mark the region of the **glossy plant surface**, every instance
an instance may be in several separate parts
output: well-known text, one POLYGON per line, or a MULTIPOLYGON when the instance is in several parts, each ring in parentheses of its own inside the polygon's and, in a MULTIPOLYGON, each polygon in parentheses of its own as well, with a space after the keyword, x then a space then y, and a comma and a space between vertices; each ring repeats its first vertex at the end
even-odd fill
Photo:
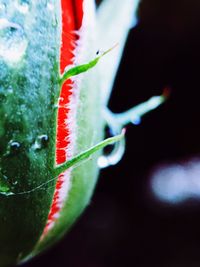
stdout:
POLYGON ((89 203, 97 180, 99 169, 97 162, 103 147, 117 141, 124 142, 124 132, 120 133, 124 125, 161 104, 164 100, 163 96, 154 98, 133 110, 120 116, 117 116, 105 111, 129 28, 134 23, 133 18, 138 2, 133 0, 119 1, 105 0, 96 11, 93 0, 64 0, 60 1, 52 0, 25 1, 21 0, 0 1, 0 154, 0 266, 6 266, 16 264, 34 256, 61 238, 89 203), (107 123, 111 123, 115 137, 102 141, 104 137, 104 128, 107 123), (114 8, 116 14, 110 15, 114 8), (119 43, 114 49, 109 49, 119 43))

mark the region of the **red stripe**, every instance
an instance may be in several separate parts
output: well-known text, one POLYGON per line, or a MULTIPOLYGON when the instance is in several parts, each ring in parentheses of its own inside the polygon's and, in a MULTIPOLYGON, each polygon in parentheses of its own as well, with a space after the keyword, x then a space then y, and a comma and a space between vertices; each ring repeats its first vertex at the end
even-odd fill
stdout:
MULTIPOLYGON (((81 28, 83 16, 83 0, 61 0, 62 16, 62 41, 60 53, 60 70, 61 74, 64 72, 65 68, 73 63, 74 56, 73 52, 75 48, 75 41, 78 40, 78 36, 75 32, 81 28)), ((58 112, 57 121, 58 119, 56 142, 56 163, 59 164, 63 163, 67 160, 66 149, 69 145, 69 138, 70 130, 66 124, 67 115, 69 112, 69 107, 67 107, 69 103, 69 99, 72 94, 73 82, 69 80, 62 86, 60 97, 58 112)), ((49 224, 55 220, 54 215, 60 211, 60 206, 58 205, 59 191, 62 187, 63 183, 63 174, 59 176, 59 177, 57 182, 52 204, 48 218, 48 221, 43 234, 47 233, 49 224)))
MULTIPOLYGON (((69 65, 73 63, 73 57, 74 43, 78 38, 75 32, 79 30, 82 24, 83 12, 83 0, 61 0, 62 12, 62 40, 60 62, 60 70, 62 74, 65 68, 69 65)), ((58 115, 57 140, 56 149, 57 149, 56 154, 56 163, 61 164, 67 160, 65 151, 64 149, 69 145, 69 141, 65 139, 69 136, 69 128, 68 130, 65 123, 66 115, 69 111, 67 107, 71 93, 70 90, 72 85, 72 81, 67 81, 63 86, 61 92, 59 104, 58 115)))

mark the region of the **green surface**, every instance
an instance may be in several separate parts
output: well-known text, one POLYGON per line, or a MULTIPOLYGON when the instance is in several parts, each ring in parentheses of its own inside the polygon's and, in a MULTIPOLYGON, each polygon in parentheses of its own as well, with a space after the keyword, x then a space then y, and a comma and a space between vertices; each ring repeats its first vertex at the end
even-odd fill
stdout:
MULTIPOLYGON (((42 242, 38 242, 45 227, 52 200, 56 182, 55 173, 55 146, 57 103, 62 82, 59 72, 60 24, 60 11, 58 2, 54 1, 54 11, 47 8, 46 1, 31 1, 27 7, 29 12, 21 12, 9 1, 5 2, 7 7, 6 19, 0 21, 0 44, 5 50, 5 55, 0 54, 0 113, 1 117, 0 126, 0 266, 5 266, 19 262, 38 253, 59 239, 69 228, 89 202, 98 176, 98 168, 96 162, 97 154, 90 160, 73 168, 71 180, 72 186, 61 215, 54 228, 42 242), (9 41, 11 46, 7 47, 5 41, 9 41), (22 56, 15 58, 16 53, 22 56)), ((103 137, 103 125, 99 100, 101 92, 98 86, 98 67, 80 78, 80 96, 77 106, 77 126, 75 136, 77 136, 75 154, 81 153, 101 141, 103 137)), ((92 48, 95 38, 89 36, 91 28, 87 33, 88 37, 83 60, 90 63, 75 68, 70 75, 75 75, 95 66, 101 56, 90 61, 96 54, 96 47, 92 48)), ((100 147, 105 146, 102 142, 100 147)))
POLYGON ((55 11, 48 10, 45 0, 31 1, 21 13, 15 6, 12 0, 7 0, 0 3, 6 5, 4 21, 0 20, 0 47, 6 51, 0 57, 0 179, 0 266, 6 266, 16 262, 31 252, 38 240, 44 228, 52 200, 56 180, 46 183, 52 178, 55 150, 55 123, 56 119, 55 96, 60 89, 58 80, 59 70, 60 20, 60 11, 58 1, 54 1, 55 11), (16 53, 20 54, 24 44, 26 44, 26 48, 20 59, 15 57, 16 53), (55 15, 57 19, 55 24, 55 15))
MULTIPOLYGON (((39 253, 50 246, 64 235, 89 203, 96 183, 99 171, 97 164, 97 159, 100 153, 96 153, 90 160, 85 161, 80 165, 72 166, 71 183, 71 188, 59 218, 54 227, 40 243, 39 240, 44 229, 51 205, 56 182, 54 166, 55 166, 55 146, 57 103, 61 84, 67 77, 60 78, 59 69, 59 57, 61 29, 60 1, 52 0, 51 2, 44 0, 33 1, 29 0, 2 0, 0 14, 0 267, 8 266, 23 261, 39 253)), ((104 63, 79 76, 79 82, 80 94, 78 98, 76 120, 76 128, 74 134, 76 143, 74 155, 78 155, 92 147, 103 139, 104 121, 102 117, 102 107, 107 101, 110 91, 110 85, 104 83, 105 74, 109 75, 109 79, 105 79, 106 83, 112 84, 110 76, 114 76, 116 72, 112 70, 113 66, 107 59, 104 63), (103 93, 106 100, 102 101, 102 85, 108 93, 103 93)), ((90 22, 85 32, 84 45, 81 49, 81 66, 70 71, 72 75, 92 67, 97 63, 100 57, 95 58, 96 52, 100 49, 105 51, 114 45, 116 41, 109 38, 112 42, 106 47, 102 45, 104 41, 99 26, 88 11, 90 22)), ((119 62, 125 37, 120 48, 110 60, 110 62, 119 62)), ((115 23, 106 20, 107 27, 115 32, 115 23)), ((110 13, 110 5, 102 9, 107 18, 110 13)), ((120 32, 124 31, 126 36, 130 25, 126 24, 120 32)), ((126 0, 126 7, 133 1, 126 0)), ((98 20, 101 21, 102 15, 98 13, 98 20)), ((115 6, 115 1, 109 2, 115 6)), ((101 30, 105 27, 102 22, 101 30)), ((121 15, 119 21, 123 21, 121 15)), ((118 64, 114 64, 115 69, 118 64)), ((95 1, 91 0, 91 4, 95 1)))
MULTIPOLYGON (((44 240, 37 245, 33 253, 33 255, 38 253, 41 249, 51 246, 51 244, 59 240, 71 227, 89 203, 96 184, 99 171, 97 164, 97 159, 100 153, 96 153, 90 160, 83 162, 83 163, 72 168, 71 179, 71 189, 67 199, 64 204, 59 220, 56 223, 54 227, 44 239, 44 240)), ((79 101, 77 104, 76 127, 77 125, 75 134, 76 138, 76 144, 74 154, 76 155, 86 150, 96 144, 104 138, 103 134, 104 124, 101 112, 102 108, 100 100, 101 94, 101 84, 99 78, 99 70, 98 65, 89 71, 79 76, 79 86, 80 90, 79 101)), ((84 47, 82 47, 82 52, 81 63, 86 63, 91 61, 96 55, 98 48, 97 39, 95 33, 95 22, 91 20, 85 32, 85 40, 84 47)))

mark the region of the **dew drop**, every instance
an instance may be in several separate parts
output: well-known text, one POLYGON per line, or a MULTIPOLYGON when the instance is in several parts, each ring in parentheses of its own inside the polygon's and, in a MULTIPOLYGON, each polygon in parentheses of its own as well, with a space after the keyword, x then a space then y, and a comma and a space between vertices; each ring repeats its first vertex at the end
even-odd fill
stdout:
POLYGON ((47 8, 51 11, 55 10, 54 9, 54 7, 52 3, 50 2, 47 3, 47 8))
POLYGON ((20 12, 24 14, 28 13, 30 4, 30 1, 28 0, 20 0, 16 1, 15 5, 17 10, 20 12))
POLYGON ((9 155, 13 155, 18 154, 21 148, 21 144, 18 142, 14 141, 10 141, 9 144, 8 153, 9 155))
POLYGON ((6 9, 6 5, 4 3, 0 3, 0 13, 4 13, 6 9))
POLYGON ((21 61, 22 58, 25 54, 27 48, 28 42, 25 36, 23 28, 18 24, 11 22, 4 18, 0 18, 0 58, 4 59, 8 64, 15 64, 21 61))
POLYGON ((49 139, 50 138, 46 135, 42 135, 38 136, 35 142, 32 147, 34 150, 40 150, 47 147, 49 139))
POLYGON ((14 181, 13 183, 12 181, 12 185, 17 185, 18 183, 18 181, 14 181))
POLYGON ((9 94, 13 94, 13 87, 11 86, 9 86, 7 92, 9 94))
POLYGON ((53 108, 56 109, 58 109, 59 105, 57 104, 58 103, 54 104, 53 108))
POLYGON ((15 149, 19 149, 20 148, 20 144, 17 142, 12 142, 10 145, 11 148, 15 149))
POLYGON ((131 123, 135 125, 139 125, 141 122, 141 117, 139 116, 135 116, 131 119, 131 123))
POLYGON ((18 142, 11 140, 8 144, 7 149, 4 155, 3 155, 4 157, 11 156, 15 155, 19 153, 21 148, 21 144, 18 142))

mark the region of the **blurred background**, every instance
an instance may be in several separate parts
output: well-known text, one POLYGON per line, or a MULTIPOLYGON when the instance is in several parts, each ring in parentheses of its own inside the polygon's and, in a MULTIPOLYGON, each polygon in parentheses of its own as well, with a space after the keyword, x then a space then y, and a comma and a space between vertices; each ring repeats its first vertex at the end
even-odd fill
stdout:
POLYGON ((130 33, 126 48, 110 103, 110 108, 115 112, 121 112, 155 95, 161 94, 165 87, 171 88, 171 95, 169 100, 161 107, 145 116, 139 126, 129 126, 127 132, 127 144, 126 153, 123 159, 117 166, 102 170, 96 190, 90 205, 68 235, 58 244, 45 254, 23 266, 26 267, 46 266, 87 267, 147 267, 151 266, 168 267, 200 267, 200 261, 200 123, 199 119, 200 115, 200 0, 142 0, 138 13, 139 23, 130 33))

